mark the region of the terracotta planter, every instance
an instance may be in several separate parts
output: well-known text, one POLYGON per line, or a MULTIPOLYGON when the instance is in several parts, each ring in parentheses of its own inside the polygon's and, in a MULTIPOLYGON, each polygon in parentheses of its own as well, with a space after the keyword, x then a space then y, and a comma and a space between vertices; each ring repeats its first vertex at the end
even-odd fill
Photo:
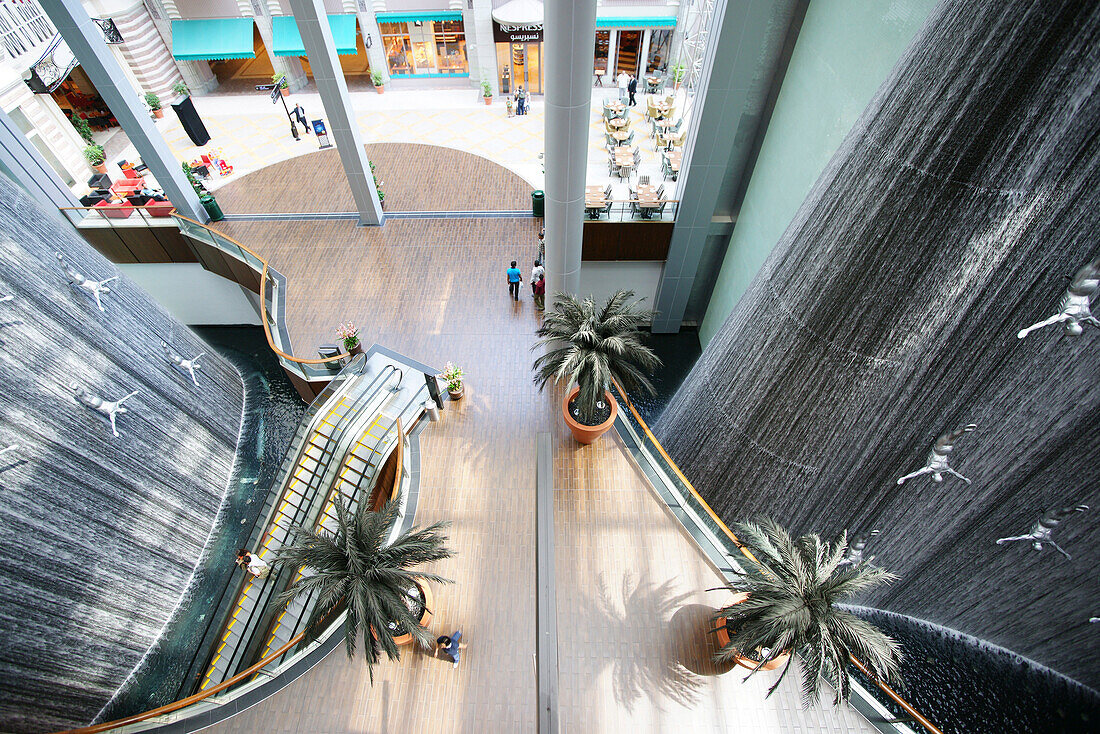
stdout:
POLYGON ((93 170, 98 173, 103 174, 107 174, 107 167, 105 162, 98 165, 92 166, 93 170))
POLYGON ((379 85, 375 87, 378 94, 384 94, 384 85, 379 85))
POLYGON ((571 431, 575 440, 582 444, 591 444, 610 429, 617 417, 617 403, 609 392, 605 391, 605 401, 609 404, 611 411, 609 418, 601 424, 594 426, 587 426, 576 421, 569 413, 569 401, 579 393, 579 386, 574 386, 570 392, 564 398, 562 404, 562 411, 564 419, 571 431))
MULTIPOLYGON (((790 656, 789 652, 785 653, 762 666, 755 660, 739 654, 735 656, 736 665, 752 670, 758 668, 764 671, 773 670, 785 664, 790 656)), ((720 617, 715 620, 715 635, 720 648, 723 648, 730 643, 730 637, 726 626, 728 618, 720 617)), ((734 594, 733 604, 739 604, 748 598, 749 594, 745 592, 734 594)))
MULTIPOLYGON (((424 603, 424 610, 419 621, 422 626, 428 626, 432 618, 432 614, 431 609, 433 605, 433 596, 430 588, 427 584, 416 583, 422 592, 424 603)), ((414 639, 411 633, 393 637, 395 643, 399 646, 407 645, 412 643, 414 639)))
POLYGON ((464 386, 458 389, 457 391, 448 389, 448 393, 452 401, 453 400, 457 400, 462 398, 464 394, 464 386))
POLYGON ((164 110, 162 109, 157 109, 152 111, 155 118, 160 119, 164 118, 164 110))
POLYGON ((484 102, 487 106, 492 104, 492 97, 490 96, 488 97, 483 97, 484 102))
POLYGON ((280 87, 280 92, 283 97, 288 97, 289 95, 289 88, 287 87, 280 87))

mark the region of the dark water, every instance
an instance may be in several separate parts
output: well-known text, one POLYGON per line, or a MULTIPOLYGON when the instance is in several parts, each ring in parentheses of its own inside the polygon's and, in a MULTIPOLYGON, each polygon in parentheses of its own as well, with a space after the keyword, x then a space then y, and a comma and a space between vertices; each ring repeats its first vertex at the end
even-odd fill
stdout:
MULTIPOLYGON (((898 615, 857 607, 855 613, 900 641, 905 656, 901 672, 907 685, 900 695, 946 734, 1003 734, 1007 732, 1058 732, 1064 734, 1084 734, 1100 730, 1100 695, 1086 688, 1001 648, 986 645, 975 639, 898 615)), ((904 716, 904 712, 880 692, 881 701, 897 716, 904 716)), ((856 671, 856 676, 868 690, 880 693, 866 677, 856 671)))
POLYGON ((278 469, 306 407, 287 378, 267 344, 262 327, 202 327, 193 330, 240 370, 246 386, 246 410, 235 475, 210 543, 210 550, 184 600, 161 640, 125 688, 99 719, 111 720, 169 703, 191 693, 188 673, 195 659, 205 660, 236 589, 233 560, 236 549, 246 544, 278 469))
POLYGON ((672 396, 682 383, 701 354, 701 349, 697 330, 685 329, 675 334, 646 334, 646 342, 658 355, 664 364, 652 379, 657 392, 656 396, 631 393, 630 399, 648 425, 652 428, 672 396))

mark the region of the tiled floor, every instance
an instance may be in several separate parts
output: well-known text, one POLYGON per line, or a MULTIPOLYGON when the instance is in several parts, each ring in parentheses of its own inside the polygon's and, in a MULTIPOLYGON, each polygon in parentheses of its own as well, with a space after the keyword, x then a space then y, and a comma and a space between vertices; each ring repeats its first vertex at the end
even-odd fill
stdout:
POLYGON ((768 700, 763 694, 778 673, 763 674, 744 684, 738 670, 717 675, 703 629, 711 608, 721 603, 722 592, 705 592, 721 580, 650 489, 613 432, 589 448, 575 445, 561 421, 560 394, 540 395, 531 380, 532 343, 539 319, 527 294, 517 303, 507 296, 502 272, 512 258, 528 264, 535 255, 537 220, 527 219, 391 219, 384 228, 362 228, 349 221, 227 222, 218 226, 267 257, 288 279, 288 326, 297 354, 310 354, 318 343, 331 341, 334 324, 349 318, 361 325, 364 343, 378 342, 433 366, 451 359, 465 368, 467 395, 422 434, 422 481, 417 523, 451 520, 450 536, 457 555, 430 568, 456 581, 436 591, 435 633, 461 628, 470 645, 458 670, 411 649, 399 662, 378 665, 373 686, 360 659, 349 661, 339 650, 272 698, 210 730, 221 732, 529 732, 535 730, 535 438, 548 430, 554 439, 561 722, 563 732, 872 732, 871 726, 856 713, 828 708, 805 712, 799 708, 797 672, 768 700))

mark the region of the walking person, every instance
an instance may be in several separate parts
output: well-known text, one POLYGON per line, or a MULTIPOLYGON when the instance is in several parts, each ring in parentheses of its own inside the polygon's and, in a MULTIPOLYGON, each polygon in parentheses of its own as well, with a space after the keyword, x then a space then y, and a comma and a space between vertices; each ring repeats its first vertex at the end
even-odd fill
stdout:
POLYGON ((628 102, 628 88, 630 77, 625 71, 622 71, 617 75, 616 80, 619 92, 619 100, 624 104, 628 102))
POLYGON ((450 657, 453 663, 452 668, 457 669, 459 662, 461 649, 467 647, 466 643, 461 643, 462 634, 461 629, 453 633, 449 636, 444 635, 437 638, 436 655, 445 654, 450 657))
POLYGON ((297 120, 302 126, 307 134, 310 134, 310 127, 307 121, 305 111, 301 104, 296 104, 292 113, 297 120))
POLYGON ((628 83, 627 88, 629 99, 628 106, 636 106, 636 102, 635 97, 637 89, 637 78, 631 73, 628 83))
POLYGON ((536 309, 539 311, 545 311, 545 292, 546 286, 544 274, 540 272, 537 283, 534 286, 534 298, 536 309))
POLYGON ((237 553, 236 564, 258 578, 265 578, 270 572, 270 566, 263 561, 256 553, 250 553, 246 548, 240 548, 237 553))
POLYGON ((531 272, 530 282, 532 289, 532 293, 534 294, 537 281, 544 275, 544 268, 540 260, 536 259, 531 272))
POLYGON ((511 261, 511 266, 506 270, 510 295, 514 298, 515 301, 519 301, 519 289, 522 282, 522 276, 521 272, 517 267, 516 261, 511 261))
POLYGON ((529 96, 527 90, 521 85, 518 90, 519 99, 518 108, 518 115, 526 115, 528 112, 528 100, 529 96))

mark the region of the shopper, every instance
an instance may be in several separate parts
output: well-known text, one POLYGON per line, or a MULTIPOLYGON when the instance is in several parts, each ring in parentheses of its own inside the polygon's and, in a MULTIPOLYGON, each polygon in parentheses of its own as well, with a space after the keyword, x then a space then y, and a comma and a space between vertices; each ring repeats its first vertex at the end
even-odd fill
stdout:
POLYGON ((270 566, 260 559, 258 555, 250 552, 244 548, 240 548, 237 553, 236 563, 257 578, 265 578, 270 572, 270 566))
POLYGON ((546 287, 544 274, 540 272, 537 283, 534 286, 534 299, 537 310, 541 311, 545 311, 545 291, 546 287))
POLYGON ((539 279, 543 277, 545 271, 540 260, 536 259, 532 268, 530 280, 533 294, 534 293, 536 284, 539 279))
POLYGON ((624 103, 628 102, 628 88, 630 77, 624 70, 617 75, 616 79, 619 92, 619 101, 624 103))
POLYGON ((437 638, 436 655, 445 654, 450 657, 453 663, 453 669, 457 669, 459 662, 461 649, 467 647, 466 643, 461 643, 462 634, 461 629, 453 633, 449 636, 444 635, 437 638))
POLYGON ((310 128, 308 124, 304 108, 300 104, 296 104, 292 114, 303 127, 306 133, 310 135, 310 128))
POLYGON ((522 276, 521 272, 517 267, 516 261, 511 261, 510 268, 506 271, 509 287, 509 293, 513 296, 514 300, 518 301, 519 288, 522 283, 522 276))
POLYGON ((637 89, 637 78, 631 73, 627 87, 629 99, 628 106, 636 106, 635 96, 637 89))
POLYGON ((528 93, 522 85, 517 90, 518 101, 517 114, 520 115, 526 115, 528 111, 528 93))

